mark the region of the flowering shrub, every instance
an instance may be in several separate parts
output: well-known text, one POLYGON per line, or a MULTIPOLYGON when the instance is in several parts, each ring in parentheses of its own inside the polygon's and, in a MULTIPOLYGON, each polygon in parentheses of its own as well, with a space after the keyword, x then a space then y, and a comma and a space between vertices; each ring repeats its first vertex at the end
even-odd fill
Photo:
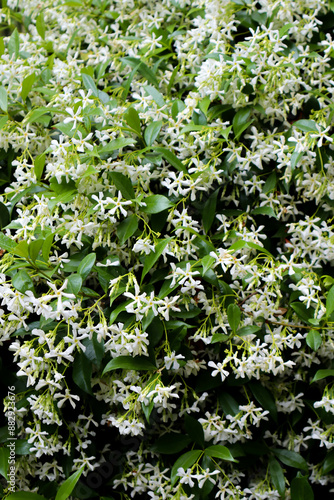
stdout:
MULTIPOLYGON (((313 499, 329 492, 334 481, 334 388, 334 276, 331 265, 334 257, 334 153, 333 6, 323 0, 161 0, 72 0, 66 1, 6 0, 1 11, 0 68, 1 255, 0 270, 2 385, 16 387, 16 486, 7 483, 7 427, 1 429, 0 468, 4 498, 11 499, 137 499, 313 499)), ((5 411, 10 412, 10 398, 4 398, 5 411)))

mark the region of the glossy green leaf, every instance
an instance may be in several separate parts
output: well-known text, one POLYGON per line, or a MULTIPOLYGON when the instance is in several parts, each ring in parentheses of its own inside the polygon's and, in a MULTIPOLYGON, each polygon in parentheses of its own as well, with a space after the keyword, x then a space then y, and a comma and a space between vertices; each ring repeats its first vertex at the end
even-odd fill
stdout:
POLYGON ((67 284, 66 291, 67 293, 71 293, 77 296, 81 289, 82 285, 83 279, 81 275, 77 273, 74 273, 67 277, 67 284))
POLYGON ((149 124, 146 128, 144 132, 144 137, 146 145, 150 147, 158 136, 160 132, 162 126, 162 122, 161 120, 159 121, 153 122, 149 124))
POLYGON ((323 379, 327 377, 330 377, 334 376, 334 369, 320 369, 322 370, 318 370, 312 380, 312 383, 323 379))
POLYGON ((109 174, 113 182, 117 189, 121 192, 123 197, 128 200, 130 200, 135 198, 135 194, 133 186, 131 180, 123 174, 118 172, 112 172, 109 174))
POLYGON ((179 478, 177 474, 178 469, 182 467, 185 471, 186 470, 195 464, 195 463, 203 453, 201 450, 193 450, 181 455, 176 461, 171 471, 171 483, 172 487, 177 482, 179 478))
POLYGON ((308 471, 308 466, 306 461, 305 460, 299 453, 285 449, 272 449, 272 450, 279 460, 287 466, 303 470, 308 471))
POLYGON ((129 56, 130 57, 125 57, 121 58, 121 61, 128 65, 136 71, 138 71, 148 82, 157 87, 159 86, 158 80, 153 72, 144 62, 137 58, 129 56))
POLYGON ((202 215, 203 226, 206 233, 209 231, 215 218, 216 214, 216 210, 217 198, 219 192, 219 188, 210 195, 205 204, 204 207, 202 215))
POLYGON ((10 454, 10 448, 6 446, 7 442, 4 446, 0 447, 0 473, 7 481, 9 480, 8 476, 8 472, 9 464, 8 462, 10 454))
POLYGON ((249 120, 249 118, 251 113, 251 109, 250 107, 246 107, 239 110, 234 117, 232 122, 233 130, 236 139, 240 136, 245 129, 253 122, 249 120))
POLYGON ((104 349, 104 342, 102 338, 100 343, 98 340, 96 332, 94 331, 91 339, 87 338, 82 341, 82 343, 87 349, 83 352, 84 356, 97 366, 99 368, 101 364, 105 352, 104 349))
POLYGON ((45 23, 44 16, 43 12, 41 12, 36 19, 36 29, 38 33, 43 40, 45 39, 46 26, 45 23))
POLYGON ((122 245, 137 231, 138 227, 138 217, 134 214, 132 214, 132 215, 123 220, 117 227, 117 235, 120 241, 121 246, 122 245))
POLYGON ((318 132, 318 130, 316 124, 314 120, 302 119, 301 120, 295 121, 293 124, 293 126, 300 130, 304 132, 318 132))
POLYGON ((9 39, 8 44, 8 52, 11 58, 14 54, 15 57, 15 61, 18 57, 19 53, 19 48, 20 44, 19 35, 17 28, 15 28, 9 39))
POLYGON ((230 304, 227 309, 227 313, 228 321, 233 333, 236 333, 237 331, 238 326, 240 322, 241 316, 241 311, 239 307, 235 304, 230 304))
POLYGON ((146 94, 151 96, 158 106, 159 107, 161 107, 165 105, 165 103, 164 99, 162 95, 156 88, 151 86, 152 85, 147 85, 143 87, 145 88, 144 89, 146 93, 146 94))
POLYGON ((253 335, 260 331, 261 329, 261 328, 255 325, 248 325, 237 330, 236 335, 242 337, 242 336, 253 335))
POLYGON ((84 467, 82 467, 71 475, 69 478, 64 481, 60 487, 55 498, 55 500, 65 500, 70 496, 82 473, 84 469, 84 467))
POLYGON ((5 500, 46 500, 46 498, 36 493, 25 491, 17 491, 8 495, 5 500))
POLYGON ((308 481, 307 477, 295 477, 291 482, 290 490, 291 494, 291 500, 314 500, 314 494, 311 486, 308 481))
POLYGON ((151 214, 159 213, 173 206, 173 203, 166 197, 162 195, 152 195, 147 197, 142 200, 147 204, 141 209, 145 212, 151 214))
POLYGON ((326 300, 326 315, 327 317, 331 315, 334 310, 334 285, 333 285, 328 292, 326 300))
POLYGON ((150 362, 147 358, 148 357, 140 356, 133 357, 129 356, 119 356, 112 359, 106 366, 103 371, 102 375, 116 369, 137 370, 144 370, 146 371, 157 370, 157 367, 150 362))
POLYGON ((34 170, 36 177, 37 180, 40 180, 42 176, 45 164, 46 154, 44 153, 39 155, 34 159, 34 170))
POLYGON ((269 411, 270 414, 276 423, 278 421, 277 410, 275 400, 271 392, 266 388, 259 382, 249 382, 249 386, 253 394, 256 399, 260 404, 263 409, 269 411))
POLYGON ((35 72, 25 77, 22 83, 21 96, 23 101, 25 101, 28 95, 31 90, 36 78, 35 72))
POLYGON ((145 260, 141 278, 141 282, 142 282, 147 273, 150 271, 161 255, 170 241, 171 241, 171 238, 168 238, 161 241, 155 246, 155 250, 145 257, 145 260))
POLYGON ((185 414, 184 421, 184 426, 187 433, 191 438, 193 442, 197 443, 197 444, 203 448, 204 448, 205 442, 204 433, 202 425, 199 423, 197 419, 187 414, 185 414))
POLYGON ((7 93, 6 89, 2 86, 0 86, 0 108, 5 112, 7 112, 8 106, 8 102, 7 93))
POLYGON ((0 130, 2 130, 8 121, 9 118, 8 115, 4 115, 0 117, 0 130))
POLYGON ((93 395, 91 387, 92 369, 92 364, 82 352, 76 354, 73 365, 73 380, 82 390, 88 394, 93 395))
POLYGON ((178 453, 183 450, 187 446, 188 446, 191 441, 190 437, 181 433, 171 432, 165 434, 158 438, 150 449, 152 451, 156 453, 167 454, 173 454, 178 453))
POLYGON ((88 91, 91 90, 93 96, 98 97, 98 89, 95 83, 95 82, 91 76, 85 73, 81 73, 82 80, 85 87, 88 91))
POLYGON ((322 343, 322 338, 320 333, 319 332, 319 331, 313 329, 309 331, 306 337, 306 342, 307 344, 312 350, 317 351, 321 345, 322 343))
POLYGON ((221 408, 222 408, 225 415, 230 415, 234 416, 238 414, 239 412, 239 405, 235 399, 230 394, 226 392, 223 392, 219 394, 218 398, 221 408))
POLYGON ((54 235, 55 234, 51 233, 45 238, 42 249, 42 253, 43 259, 47 262, 49 261, 50 251, 52 246, 54 235))
POLYGON ((0 248, 7 251, 11 253, 13 253, 14 249, 17 247, 17 243, 3 233, 0 233, 0 248))
POLYGON ((187 169, 186 168, 180 160, 176 157, 174 153, 165 148, 161 147, 154 147, 154 151, 161 154, 164 159, 178 170, 187 173, 187 169))
POLYGON ((118 138, 109 142, 107 145, 99 147, 98 150, 99 154, 104 153, 110 153, 117 150, 133 144, 135 143, 135 140, 131 138, 118 138))
POLYGON ((270 217, 278 218, 277 217, 277 216, 273 209, 270 207, 259 207, 252 210, 251 214, 254 215, 267 215, 270 217))
POLYGON ((87 278, 93 267, 95 263, 96 259, 96 254, 94 253, 90 253, 85 257, 79 265, 77 271, 84 281, 87 278))
POLYGON ((0 202, 0 227, 1 229, 8 225, 10 221, 10 215, 8 209, 4 203, 0 202))
POLYGON ((141 124, 140 120, 139 115, 136 109, 131 106, 130 106, 124 114, 124 118, 127 124, 140 136, 141 136, 141 124))
POLYGON ((279 463, 274 457, 270 457, 269 462, 269 470, 272 482, 274 487, 278 492, 281 497, 283 497, 285 492, 285 479, 282 467, 279 463))
POLYGON ((226 461, 235 462, 237 462, 232 455, 228 448, 224 446, 220 445, 214 445, 205 449, 205 454, 210 457, 218 458, 222 459, 226 461))
POLYGON ((322 466, 322 474, 325 475, 326 475, 331 472, 334 468, 334 451, 330 451, 326 456, 324 462, 322 466))
POLYGON ((20 270, 13 276, 12 281, 12 285, 13 285, 15 289, 24 294, 26 291, 34 289, 34 285, 32 280, 28 273, 24 270, 20 270))

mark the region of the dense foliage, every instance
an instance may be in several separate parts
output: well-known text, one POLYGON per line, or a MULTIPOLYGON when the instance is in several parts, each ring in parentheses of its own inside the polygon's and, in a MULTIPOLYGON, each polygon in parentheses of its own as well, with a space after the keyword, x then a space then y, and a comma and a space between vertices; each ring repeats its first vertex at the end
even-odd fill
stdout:
MULTIPOLYGON (((16 494, 7 482, 7 426, 1 428, 0 468, 4 498, 13 499, 132 499, 313 499, 333 489, 334 448, 334 275, 332 265, 334 254, 334 71, 333 6, 324 0, 46 0, 2 1, 0 51, 0 184, 0 222, 1 384, 16 388, 16 494)), ((11 410, 10 398, 3 399, 8 416, 11 410)))

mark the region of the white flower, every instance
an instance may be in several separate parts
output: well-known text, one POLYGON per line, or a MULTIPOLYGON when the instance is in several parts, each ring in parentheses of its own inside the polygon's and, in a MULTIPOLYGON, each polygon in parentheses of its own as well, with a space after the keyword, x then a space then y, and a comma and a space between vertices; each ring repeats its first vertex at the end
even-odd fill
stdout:
POLYGON ((54 395, 54 398, 57 399, 61 398, 58 402, 57 404, 58 408, 61 408, 66 401, 69 401, 72 407, 75 408, 76 406, 76 402, 75 404, 74 400, 80 401, 80 397, 76 395, 71 394, 69 390, 69 389, 66 388, 65 391, 65 395, 61 394, 58 394, 54 395))
POLYGON ((221 363, 217 363, 217 364, 212 361, 209 361, 207 365, 211 367, 216 369, 210 374, 214 377, 218 375, 219 373, 221 376, 221 380, 224 381, 225 379, 229 374, 229 372, 228 371, 223 369, 223 364, 221 363))

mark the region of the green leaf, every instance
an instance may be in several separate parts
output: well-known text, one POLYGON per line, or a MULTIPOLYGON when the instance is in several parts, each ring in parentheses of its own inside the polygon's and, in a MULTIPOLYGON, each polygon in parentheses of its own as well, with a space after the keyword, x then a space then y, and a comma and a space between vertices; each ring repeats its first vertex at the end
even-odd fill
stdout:
POLYGON ((88 91, 91 90, 93 95, 96 97, 98 97, 98 89, 93 79, 90 75, 87 74, 82 72, 81 75, 83 83, 85 87, 88 91))
POLYGON ((19 47, 20 43, 19 38, 19 34, 17 28, 15 28, 8 42, 8 52, 11 58, 14 54, 15 56, 15 61, 18 57, 19 53, 19 47))
POLYGON ((202 215, 203 226, 206 233, 209 231, 216 215, 216 210, 217 198, 219 190, 220 189, 216 189, 210 196, 207 200, 204 206, 204 209, 202 215))
POLYGON ((325 475, 326 475, 334 469, 334 451, 332 451, 327 454, 323 464, 322 467, 322 474, 325 475))
POLYGON ((279 463, 274 457, 270 457, 269 462, 269 470, 272 481, 274 487, 278 492, 281 497, 283 497, 285 492, 285 479, 282 467, 279 463))
POLYGON ((2 129, 6 124, 9 118, 8 115, 3 115, 5 116, 0 117, 0 130, 2 130, 2 129))
POLYGON ((184 422, 184 426, 187 433, 192 439, 193 441, 203 448, 205 444, 204 433, 202 425, 198 422, 198 420, 193 417, 192 417, 187 414, 185 414, 184 422))
POLYGON ((134 139, 130 138, 118 138, 111 141, 106 145, 98 148, 98 152, 99 154, 104 153, 110 153, 114 151, 135 143, 136 142, 134 139))
POLYGON ((178 453, 184 449, 191 441, 189 436, 174 432, 170 432, 165 434, 158 438, 150 449, 152 451, 156 453, 167 454, 173 454, 178 453))
POLYGON ((290 304, 292 309, 293 309, 299 318, 308 323, 310 319, 312 319, 314 314, 314 310, 311 308, 307 309, 305 305, 299 302, 294 302, 290 304))
POLYGON ((34 170, 36 177, 37 180, 40 180, 42 176, 45 164, 46 154, 47 153, 43 153, 35 157, 34 162, 34 170))
POLYGON ((160 121, 153 122, 149 124, 146 128, 144 132, 144 136, 145 142, 148 147, 152 145, 159 134, 162 126, 163 121, 162 123, 161 119, 160 121))
POLYGON ((90 253, 85 257, 79 265, 78 268, 77 272, 78 272, 84 281, 86 279, 93 267, 95 263, 96 259, 96 254, 94 253, 90 253))
POLYGON ((24 439, 18 439, 17 441, 16 439, 15 451, 17 455, 27 455, 31 454, 30 449, 33 445, 28 443, 29 442, 24 439))
POLYGON ((100 368, 101 362, 103 358, 104 354, 104 343, 103 338, 100 343, 97 339, 97 333, 93 331, 92 339, 87 338, 82 341, 82 344, 87 348, 83 353, 85 357, 100 368))
POLYGON ((13 493, 6 497, 6 500, 46 500, 46 498, 36 493, 29 492, 25 491, 17 491, 13 493))
POLYGON ((49 261, 49 257, 51 248, 52 246, 54 235, 55 234, 51 233, 45 238, 44 243, 42 249, 42 253, 43 259, 47 262, 49 261))
POLYGON ((187 169, 186 168, 183 164, 172 152, 165 148, 160 147, 156 147, 155 146, 154 151, 161 154, 164 159, 173 166, 179 171, 184 171, 182 172, 187 173, 187 169))
POLYGON ((140 356, 133 357, 129 356, 119 356, 112 359, 106 366, 103 371, 102 376, 106 373, 113 370, 117 369, 136 370, 144 370, 146 371, 157 370, 157 367, 150 362, 147 358, 148 357, 140 356))
POLYGON ((37 18, 36 21, 36 29, 38 33, 43 40, 45 40, 45 33, 46 29, 44 17, 43 12, 41 12, 37 18))
POLYGON ((67 479, 64 482, 60 487, 55 498, 55 500, 66 500, 71 494, 81 475, 84 469, 84 466, 74 473, 67 479))
POLYGON ((225 415, 230 415, 234 416, 238 414, 239 412, 239 405, 235 399, 228 393, 226 392, 222 392, 224 393, 219 394, 218 398, 220 406, 221 406, 225 415))
POLYGON ((178 98, 175 102, 174 100, 171 110, 173 119, 176 121, 178 114, 184 110, 185 109, 185 105, 183 101, 179 99, 178 98))
POLYGON ((314 496, 312 488, 308 481, 306 477, 305 477, 299 476, 301 477, 295 477, 291 482, 290 493, 291 491, 291 500, 314 500, 314 496))
POLYGON ((256 334, 257 332, 261 330, 261 328, 255 325, 250 325, 241 328, 237 330, 236 335, 241 337, 243 336, 256 334))
POLYGON ((319 332, 319 331, 313 329, 309 331, 306 338, 306 342, 309 347, 314 351, 317 351, 321 345, 322 343, 322 338, 320 333, 319 332))
POLYGON ((303 457, 298 453, 284 449, 272 449, 273 453, 277 456, 280 461, 286 465, 291 467, 308 471, 308 467, 307 463, 303 457))
POLYGON ((249 117, 251 113, 251 108, 249 107, 245 107, 247 108, 240 109, 236 114, 233 119, 232 125, 236 140, 240 136, 245 129, 251 124, 253 120, 249 122, 249 117))
POLYGON ((278 218, 277 217, 277 216, 273 209, 270 207, 259 207, 252 210, 251 214, 254 215, 267 215, 270 217, 278 218))
POLYGON ((304 153, 303 151, 301 152, 294 152, 291 156, 291 170, 293 171, 295 168, 297 164, 298 164, 304 153))
POLYGON ((212 267, 215 262, 215 258, 209 255, 207 255, 203 257, 200 262, 201 262, 202 268, 203 268, 202 275, 205 275, 212 267))
POLYGON ((60 204, 61 203, 70 203, 74 198, 77 194, 77 193, 76 189, 72 191, 66 191, 49 200, 48 205, 49 210, 52 212, 56 206, 60 204))
POLYGON ((227 309, 228 322, 231 328, 233 333, 236 333, 241 317, 241 312, 239 307, 235 304, 230 304, 227 309))
POLYGON ((120 59, 122 60, 121 61, 128 65, 136 71, 138 71, 148 82, 157 87, 159 86, 158 80, 157 79, 155 75, 149 67, 142 61, 141 60, 134 57, 124 57, 120 59))
POLYGON ((170 238, 159 241, 155 247, 155 251, 146 256, 145 259, 144 265, 141 278, 141 283, 148 272, 154 265, 163 252, 167 245, 171 240, 171 238, 170 238))
POLYGON ((82 352, 76 354, 73 365, 73 381, 85 392, 93 396, 93 393, 91 387, 92 367, 92 363, 86 358, 82 352))
POLYGON ((136 215, 132 213, 132 215, 123 220, 118 226, 116 232, 122 246, 137 230, 138 228, 138 219, 136 215))
POLYGON ((20 270, 13 276, 12 280, 12 284, 16 290, 17 290, 22 293, 24 293, 29 290, 33 290, 34 289, 34 285, 32 280, 28 273, 24 270, 20 270))
POLYGON ((146 85, 145 87, 144 85, 144 89, 146 93, 146 94, 151 96, 158 106, 159 107, 161 107, 165 105, 165 102, 163 97, 161 93, 155 88, 150 85, 146 85))
POLYGON ((316 381, 321 380, 325 378, 330 376, 334 376, 334 369, 321 369, 323 370, 318 370, 313 378, 311 383, 315 382, 316 381))
POLYGON ((117 172, 110 172, 109 174, 113 182, 117 189, 121 192, 123 197, 128 200, 134 199, 135 197, 135 193, 130 179, 121 173, 117 172))
POLYGON ((276 404, 274 398, 269 390, 264 387, 260 382, 249 382, 249 386, 254 396, 264 410, 268 410, 271 416, 276 423, 278 421, 276 404))
POLYGON ((326 302, 326 316, 329 317, 332 313, 334 310, 334 284, 330 289, 327 295, 326 302))
POLYGON ((34 264, 44 243, 44 239, 38 239, 33 241, 29 244, 28 250, 29 248, 29 254, 31 259, 34 264))
POLYGON ((0 473, 7 481, 9 480, 8 475, 8 469, 9 465, 8 462, 10 454, 10 450, 6 445, 0 448, 0 473))
POLYGON ((25 77, 22 83, 21 96, 22 100, 25 101, 28 95, 31 90, 36 77, 35 73, 33 73, 25 77))
POLYGON ((129 107, 124 115, 123 115, 126 122, 140 137, 142 133, 141 130, 141 124, 140 120, 139 115, 136 109, 132 107, 129 107))
POLYGON ((159 213, 173 206, 173 203, 166 197, 162 195, 152 195, 145 198, 144 201, 147 205, 141 209, 147 213, 152 214, 159 213))
POLYGON ((297 129, 302 131, 305 132, 318 132, 318 129, 314 120, 303 119, 301 120, 295 121, 293 124, 297 129))
POLYGON ((7 92, 5 88, 2 86, 0 86, 0 108, 5 112, 7 112, 8 106, 7 92))
POLYGON ((7 251, 11 253, 15 253, 12 251, 17 247, 17 243, 14 241, 9 237, 2 233, 0 233, 0 248, 7 251))
POLYGON ((200 450, 193 450, 181 455, 177 460, 172 468, 171 473, 171 483, 172 487, 177 482, 179 478, 177 474, 178 469, 182 467, 185 471, 186 470, 192 466, 199 458, 203 452, 200 450))
POLYGON ((203 125, 191 123, 183 127, 179 133, 179 135, 186 134, 184 133, 195 131, 202 131, 207 127, 204 125, 203 125))
POLYGON ((206 455, 210 457, 219 458, 228 461, 234 462, 238 462, 238 461, 234 459, 231 453, 227 447, 220 445, 214 445, 209 447, 204 450, 206 455))
POLYGON ((0 228, 3 228, 9 224, 10 220, 10 215, 8 210, 6 206, 1 201, 0 204, 0 228))
POLYGON ((68 280, 66 289, 66 293, 71 293, 77 296, 81 289, 83 280, 81 275, 76 273, 74 273, 67 277, 68 280))

